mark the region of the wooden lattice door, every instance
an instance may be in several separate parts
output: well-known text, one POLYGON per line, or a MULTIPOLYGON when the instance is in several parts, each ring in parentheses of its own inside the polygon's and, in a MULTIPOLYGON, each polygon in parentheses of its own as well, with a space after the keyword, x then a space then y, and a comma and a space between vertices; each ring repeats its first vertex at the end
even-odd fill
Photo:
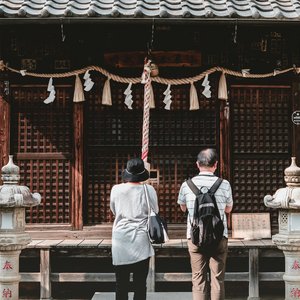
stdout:
MULTIPOLYGON (((207 99, 200 94, 202 87, 198 86, 200 105, 200 110, 189 111, 189 86, 172 86, 172 107, 170 111, 164 109, 163 94, 166 87, 153 83, 153 87, 155 95, 156 108, 150 110, 150 145, 149 158, 152 168, 156 170, 159 175, 158 181, 155 187, 158 193, 160 210, 161 214, 167 219, 168 223, 186 223, 186 218, 177 205, 178 192, 181 184, 185 179, 196 174, 196 156, 201 148, 210 146, 218 148, 219 134, 219 102, 215 98, 207 99)), ((124 97, 123 93, 127 85, 111 82, 113 105, 108 107, 101 104, 101 99, 98 94, 90 95, 87 111, 87 133, 86 170, 87 174, 86 189, 87 200, 84 200, 84 223, 89 224, 111 222, 113 218, 109 206, 110 191, 113 185, 122 181, 121 174, 128 158, 141 155, 141 140, 143 97, 143 86, 137 84, 133 89, 133 110, 127 109, 124 103, 124 97)), ((95 89, 101 92, 102 82, 96 84, 95 89)))
POLYGON ((42 197, 42 203, 38 206, 27 210, 26 218, 26 222, 30 224, 37 223, 60 223, 69 224, 71 221, 70 204, 71 192, 71 173, 72 149, 73 145, 72 138, 72 102, 73 90, 71 86, 62 86, 56 85, 56 97, 55 102, 45 105, 42 101, 47 98, 47 86, 27 85, 23 86, 11 85, 11 119, 12 133, 11 150, 20 169, 21 180, 20 184, 28 186, 31 191, 35 191, 40 193, 42 197))
MULTIPOLYGON (((234 211, 239 213, 248 212, 261 212, 270 211, 264 206, 263 199, 266 194, 272 194, 279 188, 285 186, 283 170, 290 164, 291 146, 291 118, 292 92, 290 86, 231 86, 230 101, 231 108, 232 164, 232 180, 234 195, 234 211)), ((271 213, 272 227, 277 228, 277 211, 272 209, 271 213)))

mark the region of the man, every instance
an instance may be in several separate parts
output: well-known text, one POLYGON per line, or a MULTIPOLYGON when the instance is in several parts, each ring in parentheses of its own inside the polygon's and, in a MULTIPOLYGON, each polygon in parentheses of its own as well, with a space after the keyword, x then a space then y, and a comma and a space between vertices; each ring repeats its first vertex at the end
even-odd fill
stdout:
MULTIPOLYGON (((199 248, 191 242, 190 230, 194 207, 195 195, 188 186, 186 182, 182 184, 179 192, 178 201, 182 211, 184 212, 188 209, 187 224, 187 232, 188 246, 192 271, 193 295, 193 300, 204 300, 209 299, 209 292, 211 300, 224 300, 225 296, 224 283, 225 267, 228 249, 228 232, 226 214, 227 213, 231 212, 233 204, 232 193, 231 186, 227 180, 223 180, 215 194, 216 202, 222 219, 224 224, 224 229, 223 238, 219 244, 214 254, 210 257, 200 253, 199 248), (210 288, 207 279, 207 273, 210 268, 211 280, 210 288)), ((192 178, 193 183, 200 189, 202 187, 210 188, 218 178, 214 173, 216 171, 218 162, 217 159, 217 153, 215 149, 207 148, 209 149, 202 150, 198 155, 196 164, 200 172, 198 175, 192 178)))

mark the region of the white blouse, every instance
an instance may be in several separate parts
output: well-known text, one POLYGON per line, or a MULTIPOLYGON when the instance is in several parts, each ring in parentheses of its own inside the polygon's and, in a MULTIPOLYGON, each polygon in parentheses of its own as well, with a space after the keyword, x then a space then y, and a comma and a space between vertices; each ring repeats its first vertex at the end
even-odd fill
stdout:
MULTIPOLYGON (((112 230, 112 253, 113 265, 122 265, 135 263, 154 255, 154 251, 148 237, 147 229, 148 207, 143 184, 124 183, 113 186, 110 197, 110 206, 111 210, 115 216, 115 219, 112 230)), ((150 205, 156 213, 158 209, 157 195, 155 190, 152 186, 147 184, 146 186, 148 191, 150 205)))

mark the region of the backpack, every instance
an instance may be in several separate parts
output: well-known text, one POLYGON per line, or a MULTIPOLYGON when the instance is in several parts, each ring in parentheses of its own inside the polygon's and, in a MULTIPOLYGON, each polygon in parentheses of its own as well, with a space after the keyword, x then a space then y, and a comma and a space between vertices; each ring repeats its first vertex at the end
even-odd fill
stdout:
POLYGON ((223 237, 224 229, 224 225, 222 219, 221 219, 219 210, 217 206, 215 197, 214 195, 217 190, 222 182, 222 178, 218 178, 209 190, 207 187, 201 187, 200 190, 197 187, 192 181, 191 179, 187 180, 187 184, 196 196, 194 204, 194 213, 192 222, 190 218, 191 228, 191 239, 194 244, 199 247, 199 251, 204 254, 209 256, 213 255, 214 251, 216 250, 219 243, 223 237))

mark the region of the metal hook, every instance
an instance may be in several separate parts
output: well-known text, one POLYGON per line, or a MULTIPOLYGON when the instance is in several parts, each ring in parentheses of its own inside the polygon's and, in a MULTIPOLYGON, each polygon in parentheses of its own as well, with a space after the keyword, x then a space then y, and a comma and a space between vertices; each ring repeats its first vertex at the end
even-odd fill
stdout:
POLYGON ((237 39, 238 27, 238 19, 236 19, 234 31, 233 38, 234 45, 235 44, 237 43, 237 39))
POLYGON ((64 33, 64 26, 62 18, 61 21, 61 34, 62 42, 64 42, 66 37, 66 35, 64 33))

